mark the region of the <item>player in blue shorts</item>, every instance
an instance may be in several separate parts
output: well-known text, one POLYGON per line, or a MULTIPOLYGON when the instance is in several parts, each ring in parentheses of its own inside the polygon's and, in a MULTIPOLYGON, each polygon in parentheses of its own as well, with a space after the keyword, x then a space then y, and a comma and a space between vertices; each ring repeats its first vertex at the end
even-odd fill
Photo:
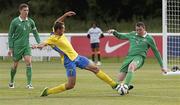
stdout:
POLYGON ((69 11, 55 21, 55 23, 53 27, 54 31, 52 35, 46 40, 43 43, 36 45, 31 46, 34 48, 40 48, 40 49, 48 45, 50 46, 55 50, 60 53, 61 57, 61 59, 63 62, 66 69, 66 72, 68 79, 67 83, 59 84, 61 85, 51 88, 46 88, 42 91, 41 96, 46 96, 52 94, 58 93, 74 88, 76 81, 76 67, 78 67, 82 69, 85 69, 92 72, 99 78, 108 84, 114 89, 116 88, 118 84, 113 80, 105 73, 100 69, 93 63, 89 61, 86 57, 78 55, 78 54, 73 48, 71 44, 65 36, 64 34, 65 28, 64 24, 64 20, 66 17, 75 15, 76 13, 72 11, 69 11))

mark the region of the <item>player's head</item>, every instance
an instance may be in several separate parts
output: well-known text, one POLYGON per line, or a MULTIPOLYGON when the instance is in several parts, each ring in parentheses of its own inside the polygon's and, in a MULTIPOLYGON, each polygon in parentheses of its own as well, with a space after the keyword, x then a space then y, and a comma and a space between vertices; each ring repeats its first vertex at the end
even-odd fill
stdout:
POLYGON ((54 31, 56 34, 61 35, 65 32, 65 26, 63 22, 56 22, 53 27, 54 31))
POLYGON ((145 24, 142 22, 137 22, 135 27, 136 29, 136 33, 137 31, 138 35, 144 35, 146 31, 145 30, 145 24))
POLYGON ((97 24, 94 20, 92 23, 92 27, 95 28, 97 27, 97 24))
POLYGON ((27 4, 23 3, 19 5, 19 8, 20 16, 24 18, 28 17, 29 10, 29 6, 27 4))

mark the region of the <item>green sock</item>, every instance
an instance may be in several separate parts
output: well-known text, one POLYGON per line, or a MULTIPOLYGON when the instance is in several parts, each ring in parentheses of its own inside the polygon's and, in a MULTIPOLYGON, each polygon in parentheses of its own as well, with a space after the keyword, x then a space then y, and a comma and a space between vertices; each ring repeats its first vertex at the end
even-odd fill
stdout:
POLYGON ((10 82, 13 83, 14 83, 14 78, 16 73, 16 69, 11 68, 10 75, 11 77, 10 82))
POLYGON ((123 82, 127 85, 129 85, 133 77, 133 72, 132 71, 128 71, 128 72, 125 78, 125 82, 123 82))
POLYGON ((31 84, 32 76, 32 68, 31 67, 27 67, 26 70, 27 82, 28 85, 31 84))

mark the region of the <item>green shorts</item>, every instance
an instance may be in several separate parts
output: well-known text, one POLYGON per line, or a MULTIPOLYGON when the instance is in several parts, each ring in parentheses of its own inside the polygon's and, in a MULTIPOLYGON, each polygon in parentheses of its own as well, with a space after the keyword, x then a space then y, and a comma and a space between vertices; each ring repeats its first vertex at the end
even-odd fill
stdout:
POLYGON ((135 56, 127 56, 125 59, 125 60, 122 65, 120 69, 120 73, 121 72, 127 73, 128 72, 128 68, 130 63, 134 62, 135 66, 136 64, 136 69, 138 69, 142 67, 144 63, 144 57, 139 55, 135 56))
POLYGON ((31 49, 28 45, 28 47, 14 47, 13 50, 13 59, 14 61, 18 61, 22 59, 22 57, 27 56, 25 55, 30 55, 31 57, 31 49))

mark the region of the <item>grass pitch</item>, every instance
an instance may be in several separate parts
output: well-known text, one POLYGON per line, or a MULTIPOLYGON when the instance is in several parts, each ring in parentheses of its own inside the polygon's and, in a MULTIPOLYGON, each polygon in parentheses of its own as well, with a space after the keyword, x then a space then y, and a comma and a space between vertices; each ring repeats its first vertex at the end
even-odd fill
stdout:
MULTIPOLYGON (((156 60, 152 59, 147 59, 145 65, 139 70, 135 74, 132 83, 136 86, 128 95, 124 96, 119 96, 116 91, 112 90, 111 87, 106 84, 97 78, 94 74, 84 70, 77 69, 77 80, 75 88, 72 90, 66 91, 60 94, 50 95, 46 97, 39 97, 42 90, 46 87, 51 87, 56 86, 67 81, 65 70, 62 64, 58 62, 54 61, 50 62, 33 62, 33 85, 35 88, 31 90, 25 88, 26 84, 25 65, 22 61, 19 65, 18 71, 16 77, 15 89, 8 89, 9 74, 9 70, 11 66, 12 62, 7 61, 0 61, 0 105, 180 105, 180 76, 163 76, 161 73, 160 68, 156 60)), ((118 70, 121 64, 116 62, 113 60, 105 63, 100 67, 115 80, 117 76, 118 70)))

